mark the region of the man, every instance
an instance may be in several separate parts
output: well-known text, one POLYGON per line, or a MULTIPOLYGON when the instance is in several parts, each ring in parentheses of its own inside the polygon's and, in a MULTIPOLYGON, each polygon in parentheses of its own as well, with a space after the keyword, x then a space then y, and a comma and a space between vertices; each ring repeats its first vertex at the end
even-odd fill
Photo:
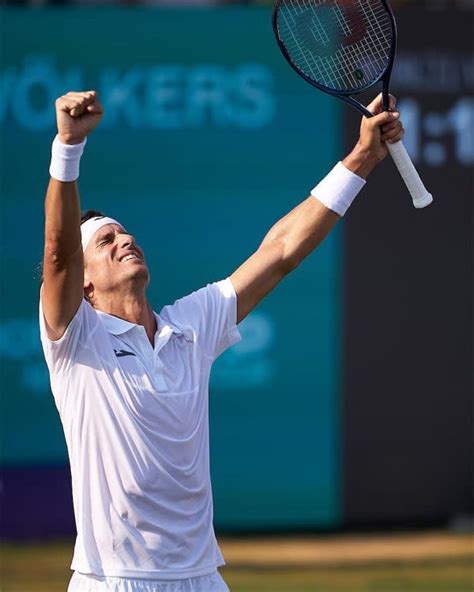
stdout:
POLYGON ((41 339, 50 373, 52 390, 62 420, 70 459, 77 535, 69 591, 218 592, 229 590, 217 570, 224 562, 216 542, 212 522, 212 502, 209 473, 208 384, 212 363, 222 352, 240 339, 237 324, 292 270, 324 239, 365 183, 368 173, 388 154, 384 141, 398 141, 404 133, 396 112, 382 112, 380 96, 368 107, 378 115, 362 121, 359 141, 353 151, 314 189, 311 195, 272 227, 255 253, 229 277, 198 290, 155 313, 145 295, 151 277, 143 252, 123 224, 94 211, 81 219, 78 191, 79 162, 87 137, 100 122, 103 112, 95 92, 70 92, 56 101, 58 135, 54 140, 46 202, 45 242, 40 310, 41 339))

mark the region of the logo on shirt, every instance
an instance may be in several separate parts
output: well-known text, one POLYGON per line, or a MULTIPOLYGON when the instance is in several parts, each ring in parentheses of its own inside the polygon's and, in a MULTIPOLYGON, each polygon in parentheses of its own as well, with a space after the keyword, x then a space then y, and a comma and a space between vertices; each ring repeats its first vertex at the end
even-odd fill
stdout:
POLYGON ((114 349, 115 355, 118 357, 130 356, 134 356, 136 355, 132 352, 121 349, 119 350, 114 349))

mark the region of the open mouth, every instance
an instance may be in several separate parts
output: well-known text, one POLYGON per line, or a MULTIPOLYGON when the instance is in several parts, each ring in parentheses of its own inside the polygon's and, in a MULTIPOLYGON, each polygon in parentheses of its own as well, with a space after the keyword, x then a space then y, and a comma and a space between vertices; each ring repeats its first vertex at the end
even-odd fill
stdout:
POLYGON ((136 260, 141 261, 140 257, 134 253, 130 253, 123 256, 119 259, 119 262, 126 262, 132 260, 136 260))

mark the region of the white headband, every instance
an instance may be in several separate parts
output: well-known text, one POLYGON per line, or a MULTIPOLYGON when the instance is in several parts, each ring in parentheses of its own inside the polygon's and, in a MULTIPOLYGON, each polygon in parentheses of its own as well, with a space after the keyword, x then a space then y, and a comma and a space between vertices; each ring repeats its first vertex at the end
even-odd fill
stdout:
POLYGON ((103 226, 109 224, 116 224, 122 226, 121 224, 114 219, 107 217, 96 217, 89 219, 81 225, 80 229, 81 229, 82 244, 83 252, 85 251, 87 247, 89 242, 95 233, 103 226))

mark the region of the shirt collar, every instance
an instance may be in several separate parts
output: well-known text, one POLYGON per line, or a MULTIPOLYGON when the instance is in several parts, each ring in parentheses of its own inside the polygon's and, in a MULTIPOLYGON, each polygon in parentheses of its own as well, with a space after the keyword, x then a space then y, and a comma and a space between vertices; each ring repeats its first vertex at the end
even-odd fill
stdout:
MULTIPOLYGON (((96 311, 103 325, 108 332, 114 335, 121 335, 139 326, 139 325, 101 311, 96 309, 96 311)), ((154 315, 157 322, 158 332, 159 336, 171 332, 178 335, 185 335, 186 339, 188 339, 187 335, 177 327, 168 322, 165 322, 157 313, 153 312, 154 315)))
POLYGON ((99 317, 106 330, 110 333, 115 335, 119 335, 124 333, 132 329, 137 326, 136 324, 129 322, 125 320, 103 312, 98 310, 96 310, 99 317))

